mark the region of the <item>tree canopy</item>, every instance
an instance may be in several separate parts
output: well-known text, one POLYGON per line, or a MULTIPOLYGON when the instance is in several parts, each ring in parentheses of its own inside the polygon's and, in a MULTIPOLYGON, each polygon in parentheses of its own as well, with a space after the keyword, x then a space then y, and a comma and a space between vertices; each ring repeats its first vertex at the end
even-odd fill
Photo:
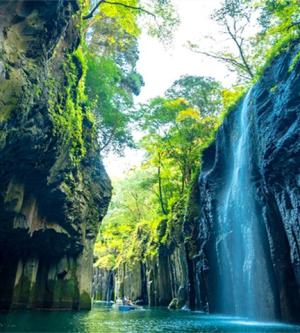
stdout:
POLYGON ((149 33, 163 40, 172 36, 171 30, 178 24, 177 16, 170 1, 157 0, 152 2, 133 0, 124 0, 120 1, 97 1, 83 16, 86 26, 85 30, 86 36, 86 46, 84 50, 87 61, 86 92, 88 99, 88 105, 96 117, 100 148, 103 153, 109 150, 121 154, 126 146, 133 147, 133 142, 130 125, 134 110, 133 95, 138 95, 143 84, 143 77, 136 71, 136 66, 139 56, 137 39, 141 31, 141 26, 147 22, 149 33))
MULTIPOLYGON (((214 138, 217 129, 226 115, 243 95, 249 84, 258 78, 262 70, 277 53, 299 37, 300 29, 300 8, 298 0, 224 0, 220 7, 211 15, 231 44, 229 49, 202 50, 201 45, 190 45, 197 52, 224 62, 238 77, 236 84, 231 89, 224 89, 220 83, 209 77, 185 75, 178 78, 165 93, 139 106, 132 112, 133 100, 132 95, 138 94, 143 82, 136 70, 136 62, 138 58, 137 41, 139 26, 136 20, 138 11, 134 8, 127 18, 134 21, 132 27, 121 27, 129 21, 117 19, 117 12, 112 15, 105 6, 98 14, 106 25, 95 23, 95 34, 86 40, 90 48, 87 92, 91 105, 98 119, 101 143, 109 142, 116 150, 122 151, 124 145, 134 145, 128 126, 133 122, 143 136, 136 145, 145 151, 145 158, 141 166, 132 171, 123 179, 114 183, 115 191, 109 211, 101 227, 96 245, 97 265, 109 269, 116 269, 122 262, 130 263, 136 259, 142 261, 157 254, 159 246, 173 239, 171 230, 182 230, 182 218, 174 217, 184 215, 192 188, 201 168, 201 154, 214 138)), ((150 27, 150 32, 160 38, 167 38, 171 28, 178 22, 169 1, 159 0, 140 3, 127 0, 126 5, 137 6, 143 5, 146 10, 159 16, 157 28, 164 26, 166 30, 150 27)), ((299 62, 300 54, 294 59, 299 62)), ((112 12, 120 10, 110 8, 112 12)), ((120 14, 126 7, 122 6, 120 14)))
POLYGON ((210 78, 198 77, 183 77, 173 83, 164 96, 155 98, 144 104, 136 112, 136 121, 143 132, 143 136, 139 143, 140 148, 144 149, 146 155, 143 163, 140 168, 130 172, 128 176, 114 185, 116 193, 111 204, 109 215, 105 218, 96 247, 96 254, 98 258, 98 265, 107 268, 116 268, 120 262, 136 256, 138 252, 141 258, 155 254, 160 244, 165 241, 168 228, 163 228, 167 221, 171 220, 179 202, 185 204, 193 183, 199 172, 201 151, 209 145, 220 122, 220 111, 223 105, 221 84, 210 78), (108 254, 114 265, 106 266, 108 254), (205 101, 211 103, 210 107, 205 107, 205 101))
POLYGON ((269 64, 270 60, 293 40, 299 38, 300 30, 300 8, 298 0, 224 0, 221 5, 212 15, 212 19, 219 25, 220 31, 228 41, 227 46, 220 40, 216 40, 214 36, 209 36, 209 38, 214 40, 215 47, 207 50, 202 48, 201 43, 199 44, 190 42, 189 45, 192 50, 203 55, 214 58, 226 64, 229 70, 237 74, 237 81, 241 84, 246 84, 258 78, 264 67, 269 64))

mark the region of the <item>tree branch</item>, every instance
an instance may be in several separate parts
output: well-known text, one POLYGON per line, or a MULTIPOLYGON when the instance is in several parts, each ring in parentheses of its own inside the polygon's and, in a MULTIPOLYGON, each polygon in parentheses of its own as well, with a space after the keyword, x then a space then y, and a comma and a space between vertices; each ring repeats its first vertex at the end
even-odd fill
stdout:
POLYGON ((223 61, 224 62, 228 63, 245 71, 246 71, 245 65, 232 58, 227 57, 217 54, 215 54, 203 51, 196 51, 197 53, 202 54, 208 57, 214 58, 214 59, 223 61))
POLYGON ((300 25, 300 21, 295 21, 297 22, 294 22, 287 27, 287 31, 288 30, 294 27, 295 26, 300 25))
MULTIPOLYGON (((228 33, 236 45, 238 49, 241 59, 244 65, 245 70, 247 71, 251 78, 255 77, 248 63, 244 54, 244 51, 241 45, 238 40, 236 35, 231 30, 229 25, 226 20, 225 22, 225 26, 227 30, 228 33)), ((236 23, 236 21, 235 20, 234 23, 234 27, 236 23)))
POLYGON ((120 6, 130 9, 131 9, 143 12, 154 17, 154 18, 156 17, 155 14, 141 7, 138 7, 129 5, 119 2, 103 0, 100 0, 94 7, 89 14, 83 17, 84 21, 85 20, 92 18, 95 12, 101 4, 105 3, 108 4, 120 6))
POLYGON ((100 147, 100 152, 101 152, 109 146, 113 139, 117 128, 117 124, 115 124, 108 138, 105 143, 101 146, 100 147))
POLYGON ((103 2, 105 2, 105 0, 100 0, 94 7, 90 12, 90 13, 83 17, 84 21, 85 20, 89 19, 93 17, 94 13, 103 2))

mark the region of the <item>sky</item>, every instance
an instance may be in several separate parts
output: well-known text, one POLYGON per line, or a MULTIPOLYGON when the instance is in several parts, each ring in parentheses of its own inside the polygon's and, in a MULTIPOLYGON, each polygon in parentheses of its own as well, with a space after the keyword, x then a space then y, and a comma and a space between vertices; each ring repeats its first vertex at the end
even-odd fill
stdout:
MULTIPOLYGON (((139 39, 140 58, 137 64, 138 72, 142 74, 145 84, 140 94, 136 99, 136 103, 143 103, 152 98, 163 94, 172 84, 177 79, 182 75, 188 74, 190 75, 211 76, 222 82, 226 86, 230 86, 232 79, 229 74, 224 65, 213 59, 195 53, 188 49, 186 45, 188 41, 200 44, 203 49, 208 49, 212 42, 207 40, 204 36, 211 35, 220 35, 219 28, 210 18, 211 14, 215 8, 219 7, 221 0, 172 0, 180 16, 181 23, 174 35, 173 45, 167 47, 158 40, 147 35, 146 32, 142 33, 139 39)), ((104 164, 109 175, 113 179, 124 177, 127 171, 141 163, 143 156, 143 152, 138 150, 126 149, 124 153, 124 157, 120 157, 110 154, 104 158, 104 164)))

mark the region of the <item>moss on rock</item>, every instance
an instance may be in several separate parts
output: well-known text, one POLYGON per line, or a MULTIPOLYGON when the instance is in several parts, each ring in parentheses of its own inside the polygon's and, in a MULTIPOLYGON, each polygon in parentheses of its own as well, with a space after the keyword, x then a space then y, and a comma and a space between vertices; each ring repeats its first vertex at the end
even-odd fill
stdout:
POLYGON ((0 11, 5 14, 0 23, 0 150, 1 158, 0 181, 0 282, 1 306, 42 307, 70 308, 89 307, 91 287, 85 280, 91 280, 91 270, 86 263, 92 256, 92 245, 100 222, 105 214, 111 195, 111 185, 100 158, 94 120, 86 105, 86 98, 84 94, 84 84, 86 67, 80 44, 81 15, 77 2, 73 1, 31 2, 20 0, 17 7, 12 1, 1 1, 0 11), (34 257, 36 261, 34 274, 29 279, 25 269, 20 271, 18 267, 19 262, 29 263, 34 257), (16 198, 6 195, 21 187, 23 193, 16 198), (66 267, 61 270, 62 261, 66 267), (4 275, 9 270, 11 275, 4 275), (4 290, 9 285, 9 292, 4 290))

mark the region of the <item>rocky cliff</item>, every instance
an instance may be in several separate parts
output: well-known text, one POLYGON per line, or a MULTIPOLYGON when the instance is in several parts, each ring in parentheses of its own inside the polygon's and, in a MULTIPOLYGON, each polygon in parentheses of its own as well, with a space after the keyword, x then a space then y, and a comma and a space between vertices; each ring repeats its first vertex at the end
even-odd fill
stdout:
MULTIPOLYGON (((168 306, 172 300, 176 299, 176 304, 175 308, 180 308, 189 303, 188 286, 188 273, 186 253, 183 243, 171 248, 163 246, 160 247, 157 255, 145 262, 138 261, 131 263, 123 263, 114 273, 114 292, 116 296, 121 298, 125 296, 136 301, 140 304, 146 304, 152 306, 168 306)), ((103 278, 108 273, 102 273, 103 278)))
MULTIPOLYGON (((252 303, 254 318, 259 319, 299 320, 300 300, 300 244, 300 96, 300 69, 299 54, 300 50, 299 43, 295 42, 292 46, 274 59, 248 94, 246 131, 248 136, 247 147, 247 163, 248 187, 244 189, 245 199, 251 194, 253 205, 253 212, 249 212, 249 222, 251 213, 256 215, 256 222, 254 238, 259 250, 251 250, 251 238, 246 246, 235 244, 240 255, 248 258, 241 267, 243 271, 254 270, 248 274, 250 290, 244 290, 244 299, 241 303, 247 303, 246 296, 253 292, 257 295, 256 301, 261 300, 263 311, 259 314, 260 304, 252 303), (257 270, 264 268, 266 278, 260 280, 257 270), (251 253, 246 256, 244 252, 247 248, 251 253)), ((168 229, 167 242, 161 241, 157 254, 151 259, 138 262, 124 263, 114 275, 116 296, 126 295, 134 299, 142 299, 150 305, 167 305, 173 298, 177 298, 179 307, 186 304, 192 308, 218 313, 236 314, 236 305, 229 296, 222 305, 222 282, 227 279, 233 295, 238 287, 238 281, 233 278, 232 258, 228 257, 226 261, 228 276, 224 275, 220 267, 222 259, 221 249, 229 246, 228 253, 232 253, 236 240, 233 229, 229 229, 224 233, 220 232, 218 221, 229 176, 232 167, 233 151, 238 145, 237 126, 244 102, 243 97, 231 111, 220 128, 212 145, 204 152, 199 183, 192 191, 189 204, 185 209, 184 216, 173 216, 165 228, 168 229)), ((245 150, 247 146, 241 146, 241 151, 245 150)), ((241 178, 240 172, 237 168, 237 175, 241 178)), ((166 236, 166 230, 162 230, 162 234, 166 236)), ((246 230, 245 235, 251 234, 246 230)))
POLYGON ((0 222, 0 308, 59 308, 76 309, 89 308, 92 276, 93 245, 99 222, 105 214, 110 197, 111 188, 109 179, 103 167, 98 150, 93 116, 84 104, 84 64, 80 48, 80 8, 76 1, 52 1, 0 1, 0 8, 0 222))
POLYGON ((95 267, 94 270, 92 288, 92 296, 94 300, 99 301, 97 300, 104 301, 110 301, 114 299, 114 273, 112 270, 108 270, 95 267))
MULTIPOLYGON (((263 319, 299 320, 300 301, 299 248, 300 234, 299 230, 300 216, 300 113, 300 63, 295 61, 299 58, 299 43, 294 43, 289 50, 276 57, 249 94, 248 118, 249 146, 248 166, 250 174, 250 188, 245 188, 244 196, 250 189, 255 202, 255 210, 259 223, 258 227, 264 262, 256 255, 252 260, 265 266, 268 271, 268 282, 257 279, 253 290, 266 300, 266 314, 256 314, 263 319)), ((226 185, 232 151, 228 148, 237 146, 236 124, 243 100, 239 102, 227 118, 219 130, 215 141, 205 152, 203 159, 203 166, 199 182, 201 216, 199 238, 203 258, 197 262, 202 269, 196 273, 207 284, 200 297, 208 303, 211 312, 225 312, 220 301, 222 281, 226 278, 220 269, 222 244, 234 244, 233 229, 229 228, 227 234, 221 234, 217 223, 223 196, 226 185), (228 236, 232 240, 227 242, 228 236)), ((234 310, 228 300, 227 313, 232 314, 234 310)), ((228 269, 234 270, 230 256, 227 261, 228 269)), ((231 281, 232 290, 238 288, 237 281, 231 281)), ((248 269, 244 262, 244 271, 248 269)), ((242 243, 239 251, 243 251, 242 243)))
POLYGON ((195 299, 195 295, 198 291, 194 291, 195 279, 195 273, 198 255, 197 250, 197 226, 199 219, 198 189, 196 183, 191 194, 188 204, 186 205, 185 200, 181 200, 174 208, 168 219, 161 221, 158 231, 159 235, 159 243, 149 242, 148 236, 142 231, 137 233, 136 238, 139 247, 130 259, 124 260, 114 269, 110 271, 103 269, 96 268, 94 275, 94 292, 95 298, 103 300, 110 300, 110 297, 121 298, 125 296, 142 304, 146 304, 152 306, 167 306, 172 302, 174 308, 180 308, 186 305, 192 308, 201 307, 195 299))

